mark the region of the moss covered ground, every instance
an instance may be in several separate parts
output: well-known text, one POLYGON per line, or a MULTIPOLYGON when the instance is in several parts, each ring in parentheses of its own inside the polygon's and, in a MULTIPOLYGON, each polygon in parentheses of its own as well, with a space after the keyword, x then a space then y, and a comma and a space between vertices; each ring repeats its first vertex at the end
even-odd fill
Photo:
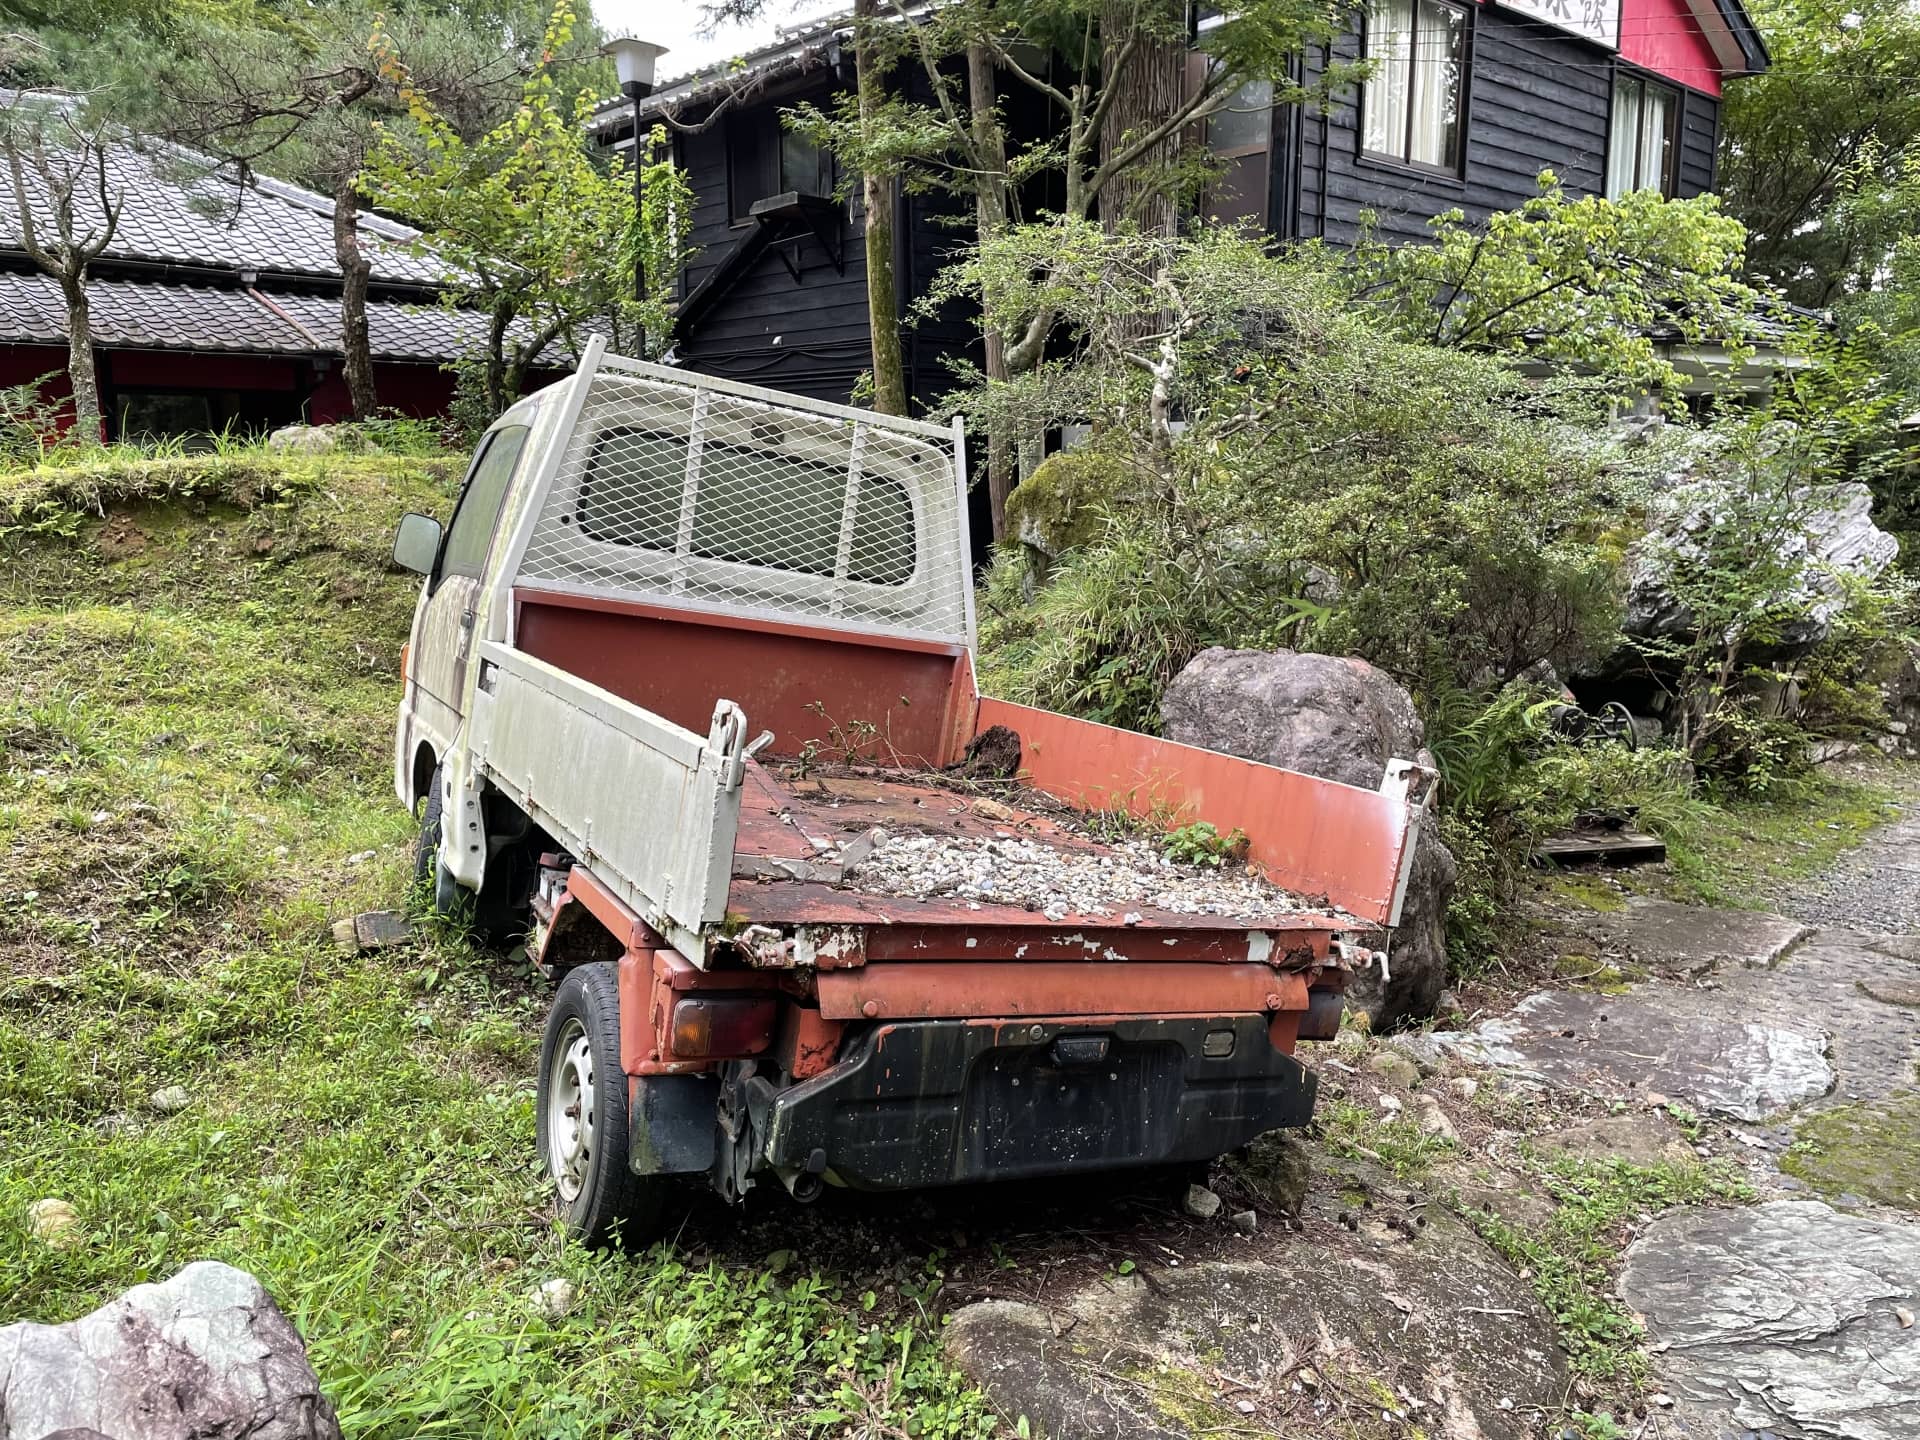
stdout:
POLYGON ((347 957, 328 936, 332 918, 405 903, 413 825, 390 789, 391 720, 414 585, 386 565, 393 524, 404 509, 446 513, 458 460, 364 455, 284 459, 244 452, 159 462, 124 461, 0 479, 0 1319, 64 1320, 200 1257, 227 1260, 259 1275, 305 1335, 349 1437, 861 1434, 988 1435, 995 1424, 931 1346, 919 1256, 897 1277, 772 1253, 752 1228, 635 1255, 585 1253, 554 1228, 533 1159, 532 1065, 545 998, 512 965, 446 936, 424 936, 411 950, 347 957), (29 1234, 28 1205, 51 1196, 79 1209, 77 1243, 53 1248, 29 1234), (527 1294, 556 1275, 572 1279, 578 1298, 567 1316, 543 1317, 527 1294), (186 1107, 163 1112, 151 1097, 176 1085, 186 1107))

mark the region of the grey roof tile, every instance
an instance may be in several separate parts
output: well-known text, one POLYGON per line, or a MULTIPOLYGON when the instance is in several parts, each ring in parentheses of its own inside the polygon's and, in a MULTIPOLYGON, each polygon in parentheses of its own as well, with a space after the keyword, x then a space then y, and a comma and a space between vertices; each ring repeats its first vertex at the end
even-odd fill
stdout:
MULTIPOLYGON (((115 280, 88 283, 90 317, 97 344, 107 348, 291 354, 339 354, 338 300, 330 297, 264 294, 264 301, 243 290, 115 280)), ((376 300, 368 305, 371 348, 375 359, 434 362, 449 361, 484 334, 484 315, 376 300)), ((0 273, 0 344, 65 344, 67 312, 56 282, 39 274, 0 273)))
MULTIPOLYGON (((283 181, 261 176, 245 187, 217 169, 211 159, 177 147, 126 142, 108 151, 108 192, 123 199, 119 228, 105 255, 110 259, 167 262, 336 278, 341 274, 334 257, 331 199, 283 181)), ((408 248, 419 232, 383 217, 362 214, 359 228, 377 280, 433 285, 447 273, 439 263, 408 248)), ((0 249, 21 249, 20 213, 11 183, 0 184, 0 249)), ((98 225, 103 219, 97 197, 78 209, 81 226, 98 225)), ((30 169, 26 175, 29 192, 41 193, 30 169)), ((32 206, 37 217, 44 203, 32 206)))

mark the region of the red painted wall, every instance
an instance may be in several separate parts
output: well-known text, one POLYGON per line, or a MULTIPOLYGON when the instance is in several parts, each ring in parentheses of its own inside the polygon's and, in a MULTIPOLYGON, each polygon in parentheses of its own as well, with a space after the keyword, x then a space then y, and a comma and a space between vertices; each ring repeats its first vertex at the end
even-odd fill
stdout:
MULTIPOLYGON (((445 412, 453 399, 454 377, 434 364, 375 363, 374 380, 380 406, 414 417, 427 417, 445 412)), ((308 421, 316 425, 349 420, 352 408, 344 378, 336 365, 314 390, 308 405, 308 421)))
MULTIPOLYGON (((64 346, 0 346, 0 387, 19 385, 53 372, 51 376, 41 387, 41 395, 49 400, 66 400, 71 398, 71 388, 67 374, 68 351, 64 346)), ((73 417, 70 406, 60 409, 56 428, 63 433, 71 426, 73 417)))
POLYGON ((1685 0, 1623 0, 1620 56, 1632 64, 1716 97, 1722 93, 1722 65, 1685 0))

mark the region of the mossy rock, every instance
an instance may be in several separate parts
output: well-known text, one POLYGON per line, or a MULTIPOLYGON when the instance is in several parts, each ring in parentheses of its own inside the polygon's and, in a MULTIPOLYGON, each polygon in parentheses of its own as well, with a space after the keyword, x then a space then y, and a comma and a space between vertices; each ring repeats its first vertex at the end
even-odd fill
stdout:
POLYGON ((1920 1212, 1920 1093, 1906 1092, 1888 1098, 1827 1110, 1810 1117, 1796 1128, 1795 1142, 1782 1158, 1782 1169, 1830 1195, 1853 1193, 1887 1205, 1920 1212))
POLYGON ((1134 479, 1124 463, 1112 457, 1081 451, 1062 451, 1047 458, 1008 496, 1007 509, 1012 528, 1022 541, 1052 556, 1088 545, 1097 537, 1106 516, 1132 485, 1134 479))

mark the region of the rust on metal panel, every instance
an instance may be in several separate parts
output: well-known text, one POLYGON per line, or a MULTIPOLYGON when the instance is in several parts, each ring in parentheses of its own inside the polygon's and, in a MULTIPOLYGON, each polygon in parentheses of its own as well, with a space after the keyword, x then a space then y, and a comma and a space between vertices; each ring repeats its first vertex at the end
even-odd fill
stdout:
POLYGON ((818 1009, 799 1006, 789 1006, 775 1053, 778 1062, 795 1081, 809 1079, 830 1069, 834 1063, 845 1026, 844 1022, 825 1018, 818 1009))
POLYGON ((658 1047, 654 1038, 655 976, 654 956, 651 952, 630 950, 618 960, 617 981, 622 1071, 630 1075, 642 1073, 642 1066, 658 1057, 658 1047))
POLYGON ((1320 895, 1354 915, 1376 923, 1386 922, 1391 912, 1402 850, 1411 841, 1409 805, 1379 793, 984 696, 978 705, 977 729, 1004 724, 1022 737, 1024 773, 1032 785, 1089 810, 1120 808, 1141 817, 1167 807, 1190 818, 1207 820, 1224 832, 1239 827, 1249 838, 1249 856, 1275 884, 1304 895, 1320 895))
POLYGON ((567 892, 562 897, 563 902, 570 896, 588 910, 623 947, 630 951, 658 949, 666 945, 664 938, 643 920, 584 865, 575 865, 568 871, 567 892))
POLYGON ((1014 966, 989 961, 940 964, 870 964, 862 969, 821 973, 817 978, 821 1015, 829 1019, 908 1019, 1103 1014, 1232 1014, 1307 1008, 1307 988, 1303 978, 1250 964, 1199 967, 1179 964, 1094 965, 1074 962, 1043 962, 1014 966))
POLYGON ((718 699, 732 700, 746 712, 755 728, 774 732, 773 754, 798 755, 810 741, 830 745, 833 730, 872 725, 885 751, 901 763, 935 767, 952 762, 972 732, 971 674, 964 648, 798 624, 753 620, 612 598, 583 597, 522 586, 516 589, 518 648, 688 729, 704 734, 718 699))
POLYGON ((1303 1012, 1298 1009, 1289 1009, 1275 1013, 1269 1023, 1268 1032, 1270 1041, 1276 1051, 1292 1056, 1296 1048, 1303 1012))

